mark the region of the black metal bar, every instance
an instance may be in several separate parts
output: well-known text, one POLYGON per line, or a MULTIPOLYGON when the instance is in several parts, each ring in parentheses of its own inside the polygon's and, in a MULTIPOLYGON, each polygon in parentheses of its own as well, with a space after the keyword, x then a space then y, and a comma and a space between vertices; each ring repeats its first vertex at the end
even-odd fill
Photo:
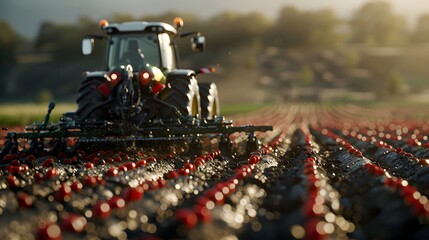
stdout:
POLYGON ((127 130, 122 129, 114 125, 108 126, 100 126, 96 127, 92 126, 78 128, 74 127, 70 128, 59 128, 48 130, 35 128, 33 131, 18 133, 20 132, 9 132, 6 137, 8 139, 26 139, 49 138, 86 137, 100 138, 107 137, 118 137, 132 135, 139 137, 155 138, 159 137, 163 138, 171 136, 205 134, 230 134, 236 132, 240 132, 253 133, 258 131, 262 132, 274 130, 272 126, 256 126, 252 125, 240 126, 234 126, 217 124, 206 124, 204 125, 198 125, 168 126, 168 125, 127 130))

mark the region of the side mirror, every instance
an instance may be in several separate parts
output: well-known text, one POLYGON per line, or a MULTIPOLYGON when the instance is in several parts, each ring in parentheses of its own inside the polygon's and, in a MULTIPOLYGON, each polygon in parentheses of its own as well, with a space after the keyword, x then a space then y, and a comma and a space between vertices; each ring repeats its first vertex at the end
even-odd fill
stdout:
POLYGON ((94 46, 94 39, 92 38, 84 38, 82 41, 82 51, 83 55, 89 55, 93 52, 94 46))
POLYGON ((191 40, 192 46, 192 50, 195 52, 201 52, 205 50, 205 37, 203 36, 195 36, 197 37, 192 37, 191 40))

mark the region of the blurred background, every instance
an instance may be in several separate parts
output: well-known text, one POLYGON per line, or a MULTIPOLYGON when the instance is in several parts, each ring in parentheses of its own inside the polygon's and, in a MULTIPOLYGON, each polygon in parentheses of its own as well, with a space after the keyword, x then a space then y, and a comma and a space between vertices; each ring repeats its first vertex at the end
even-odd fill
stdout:
POLYGON ((197 69, 203 67, 217 67, 216 75, 201 76, 202 80, 217 82, 222 104, 263 104, 281 101, 376 101, 396 99, 425 102, 429 102, 429 2, 422 0, 405 1, 401 0, 381 1, 357 0, 353 1, 333 0, 322 1, 312 0, 270 0, 266 1, 246 0, 227 0, 207 1, 185 0, 177 1, 155 0, 129 0, 123 1, 109 0, 75 1, 31 0, 0 0, 0 103, 25 102, 46 102, 51 100, 74 103, 83 71, 104 69, 104 43, 99 42, 95 54, 83 57, 81 53, 81 38, 87 34, 101 34, 97 22, 105 17, 110 23, 128 21, 163 21, 169 23, 177 16, 181 16, 185 23, 183 31, 200 31, 207 38, 207 52, 192 54, 189 39, 183 39, 180 45, 182 68, 197 69))

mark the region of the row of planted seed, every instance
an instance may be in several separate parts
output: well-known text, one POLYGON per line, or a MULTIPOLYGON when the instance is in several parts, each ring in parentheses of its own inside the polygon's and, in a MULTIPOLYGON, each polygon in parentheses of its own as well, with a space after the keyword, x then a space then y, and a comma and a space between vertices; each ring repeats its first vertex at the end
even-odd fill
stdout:
MULTIPOLYGON (((314 105, 291 105, 275 106, 235 118, 237 124, 273 124, 275 131, 257 136, 265 143, 261 149, 250 154, 240 155, 241 151, 228 152, 212 151, 200 156, 194 156, 181 149, 165 154, 148 150, 122 152, 80 152, 72 158, 53 156, 36 159, 26 155, 8 155, 3 159, 0 180, 0 238, 4 239, 20 237, 46 239, 91 238, 146 239, 155 236, 161 239, 179 238, 196 239, 211 239, 225 237, 231 239, 292 239, 355 238, 359 239, 420 238, 428 237, 428 184, 426 155, 427 125, 415 122, 395 121, 386 112, 374 120, 361 117, 366 114, 375 115, 374 111, 355 107, 319 108, 314 105)), ((235 134, 230 136, 238 150, 247 136, 235 134)))

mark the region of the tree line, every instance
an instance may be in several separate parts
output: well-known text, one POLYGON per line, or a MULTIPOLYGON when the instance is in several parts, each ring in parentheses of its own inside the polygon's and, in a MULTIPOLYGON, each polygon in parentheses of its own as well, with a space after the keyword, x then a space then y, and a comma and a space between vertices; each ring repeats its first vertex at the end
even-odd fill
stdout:
MULTIPOLYGON (((415 44, 429 42, 429 13, 421 16, 413 29, 408 29, 404 17, 394 12, 391 5, 385 1, 377 1, 364 4, 348 19, 341 19, 334 11, 327 9, 312 11, 304 11, 292 6, 286 6, 281 9, 276 19, 270 20, 261 13, 240 14, 231 12, 226 12, 205 20, 193 14, 182 14, 171 12, 158 16, 146 16, 137 18, 124 14, 116 14, 111 17, 110 22, 135 21, 161 21, 170 22, 176 15, 181 15, 186 24, 185 29, 190 31, 197 30, 205 34, 213 51, 227 47, 250 44, 257 42, 265 46, 274 46, 284 48, 334 48, 349 44, 355 44, 365 46, 391 46, 400 47, 415 44)), ((43 51, 51 51, 54 55, 55 60, 71 60, 80 58, 80 39, 87 34, 100 33, 97 21, 83 16, 75 24, 63 24, 46 22, 41 25, 37 36, 33 43, 36 50, 43 51)), ((24 40, 5 22, 0 22, 0 63, 13 62, 15 54, 24 40)))
MULTIPOLYGON (((225 74, 222 78, 226 80, 235 68, 247 69, 252 68, 277 80, 288 67, 290 71, 306 73, 301 78, 293 80, 301 84, 308 81, 311 86, 328 86, 317 73, 322 76, 333 75, 352 90, 369 91, 380 93, 402 94, 406 88, 421 90, 428 86, 429 69, 425 66, 429 58, 422 50, 403 56, 389 57, 365 54, 378 52, 371 47, 390 47, 395 50, 429 43, 429 13, 419 16, 416 24, 411 28, 406 23, 405 17, 395 13, 388 1, 372 1, 362 5, 347 19, 339 17, 336 12, 330 9, 312 10, 303 10, 293 6, 286 6, 280 9, 276 18, 270 18, 258 12, 243 14, 232 12, 225 12, 209 18, 202 18, 195 14, 187 13, 170 12, 160 15, 149 15, 137 17, 122 13, 116 13, 106 20, 112 23, 130 21, 158 21, 170 23, 175 17, 180 16, 184 19, 185 25, 182 31, 199 31, 207 38, 207 51, 203 54, 192 54, 189 40, 179 41, 179 50, 185 62, 181 67, 193 69, 210 66, 223 67, 225 74), (367 70, 373 76, 364 79, 343 77, 348 67, 367 70), (283 53, 276 57, 270 56, 268 61, 261 59, 271 49, 276 49, 283 53), (331 60, 317 57, 326 50, 338 54, 331 60), (300 56, 293 56, 284 54, 290 50, 298 51, 300 56), (325 70, 320 70, 319 64, 325 65, 325 70), (320 53, 313 56, 314 51, 320 53)), ((84 36, 90 34, 103 34, 98 25, 98 19, 82 17, 74 23, 63 23, 45 22, 40 26, 37 36, 32 40, 25 39, 17 34, 7 22, 0 22, 0 69, 6 77, 0 78, 1 84, 7 86, 0 93, 0 100, 12 98, 31 99, 35 92, 50 92, 54 97, 72 99, 82 72, 89 70, 99 70, 103 68, 104 43, 96 44, 96 52, 90 57, 81 55, 81 41, 84 36), (25 54, 36 56, 50 56, 35 64, 20 65, 25 54), (38 79, 37 89, 24 88, 34 80, 38 79)), ((257 79, 258 75, 245 76, 257 79)))

